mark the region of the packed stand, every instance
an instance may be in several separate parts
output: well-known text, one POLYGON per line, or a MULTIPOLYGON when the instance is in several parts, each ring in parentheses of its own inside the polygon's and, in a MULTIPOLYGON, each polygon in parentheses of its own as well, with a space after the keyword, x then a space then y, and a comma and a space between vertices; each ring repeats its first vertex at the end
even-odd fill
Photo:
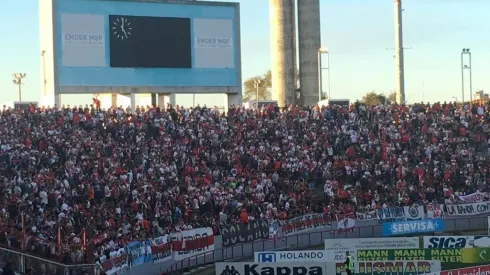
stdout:
POLYGON ((193 228, 211 226, 217 229, 219 225, 261 218, 286 219, 310 212, 323 212, 332 217, 355 211, 367 211, 394 205, 455 199, 455 195, 484 190, 490 164, 487 160, 488 122, 490 117, 485 108, 459 109, 453 104, 416 105, 411 107, 393 105, 368 107, 358 103, 352 106, 305 109, 291 107, 282 111, 273 106, 249 110, 231 107, 226 114, 215 108, 198 107, 190 109, 169 106, 165 111, 155 108, 137 108, 133 114, 129 109, 115 108, 105 111, 95 108, 30 109, 25 111, 3 110, 0 120, 2 205, 1 218, 3 233, 0 241, 5 245, 69 263, 92 261, 130 242, 193 228), (317 187, 325 193, 325 199, 314 201, 311 189, 317 187))
POLYGON ((488 191, 489 172, 490 164, 488 160, 489 130, 490 115, 487 111, 488 107, 476 105, 459 108, 454 103, 418 104, 410 108, 396 105, 367 107, 356 102, 352 112, 343 114, 327 111, 326 116, 337 122, 336 127, 329 128, 330 143, 326 145, 328 154, 333 156, 333 160, 326 163, 325 178, 329 179, 324 187, 325 196, 328 201, 333 202, 330 206, 340 212, 356 211, 361 213, 393 206, 427 205, 429 203, 459 203, 458 196, 479 192, 488 191))

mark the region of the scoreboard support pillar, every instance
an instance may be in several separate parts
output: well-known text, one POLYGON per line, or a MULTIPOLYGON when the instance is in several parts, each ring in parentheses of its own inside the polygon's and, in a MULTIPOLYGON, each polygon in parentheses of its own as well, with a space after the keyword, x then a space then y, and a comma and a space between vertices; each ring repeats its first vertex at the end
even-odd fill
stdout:
POLYGON ((156 93, 152 93, 151 96, 151 105, 152 107, 157 106, 157 95, 156 93))
POLYGON ((225 107, 226 111, 231 105, 237 106, 240 106, 242 103, 242 98, 241 94, 228 94, 227 96, 227 100, 225 99, 225 107))
POLYGON ((62 102, 61 101, 61 94, 55 94, 54 97, 54 104, 57 110, 59 110, 61 107, 62 102))
POLYGON ((174 108, 176 105, 176 95, 177 94, 173 93, 169 95, 169 102, 174 108))
POLYGON ((117 107, 117 100, 118 94, 116 93, 112 93, 111 96, 111 106, 113 107, 117 107))
POLYGON ((132 89, 131 88, 130 101, 131 111, 134 113, 136 109, 136 94, 134 90, 132 89))
POLYGON ((162 109, 166 109, 166 95, 162 94, 159 94, 158 99, 158 107, 160 107, 162 109))

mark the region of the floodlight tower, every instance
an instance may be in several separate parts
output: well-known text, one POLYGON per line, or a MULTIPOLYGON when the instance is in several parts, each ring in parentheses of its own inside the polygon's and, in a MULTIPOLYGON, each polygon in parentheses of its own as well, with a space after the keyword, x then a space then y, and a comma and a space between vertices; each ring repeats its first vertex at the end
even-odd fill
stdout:
POLYGON ((17 85, 18 85, 18 93, 19 101, 22 101, 22 87, 21 89, 22 84, 25 84, 21 81, 26 77, 26 73, 15 73, 12 75, 13 79, 13 83, 17 85))
POLYGON ((405 92, 404 69, 404 59, 403 36, 402 13, 402 7, 401 0, 394 0, 395 18, 395 52, 396 76, 396 102, 399 104, 405 104, 405 92))
POLYGON ((464 75, 465 70, 469 71, 469 79, 470 99, 470 106, 472 106, 472 76, 471 53, 469 48, 463 48, 461 54, 461 73, 462 81, 462 101, 464 106, 465 98, 465 73, 464 75), (465 59, 466 56, 466 61, 465 59))

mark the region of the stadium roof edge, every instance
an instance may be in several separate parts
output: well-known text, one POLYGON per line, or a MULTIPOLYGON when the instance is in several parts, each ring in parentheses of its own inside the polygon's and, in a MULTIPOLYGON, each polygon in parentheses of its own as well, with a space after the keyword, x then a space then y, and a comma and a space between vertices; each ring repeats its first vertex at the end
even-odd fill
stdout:
POLYGON ((237 7, 241 4, 237 2, 230 2, 208 1, 186 1, 166 0, 102 0, 104 1, 125 2, 132 2, 153 3, 162 3, 171 4, 192 5, 201 5, 220 6, 230 6, 237 7))

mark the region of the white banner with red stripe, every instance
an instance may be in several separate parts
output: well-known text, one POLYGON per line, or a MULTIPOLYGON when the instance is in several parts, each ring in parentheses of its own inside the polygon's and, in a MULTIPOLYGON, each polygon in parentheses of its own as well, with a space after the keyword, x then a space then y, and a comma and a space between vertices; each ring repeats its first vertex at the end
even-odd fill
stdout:
POLYGON ((178 261, 189 257, 194 256, 208 252, 212 252, 214 249, 214 234, 212 228, 209 227, 205 228, 200 228, 179 232, 171 233, 170 237, 172 244, 173 256, 174 260, 178 261))
POLYGON ((427 211, 427 218, 429 219, 444 218, 444 205, 442 204, 428 204, 426 205, 427 211))
POLYGON ((301 216, 290 219, 289 220, 281 221, 281 233, 283 234, 279 236, 289 236, 303 233, 318 229, 327 229, 331 227, 331 223, 327 215, 323 214, 307 214, 301 216))
POLYGON ((350 212, 350 213, 341 214, 337 214, 337 226, 339 233, 343 233, 352 232, 355 230, 356 221, 355 219, 356 217, 354 212, 350 212))
POLYGON ((151 245, 152 259, 153 263, 155 264, 163 262, 172 259, 172 249, 171 244, 169 241, 169 235, 165 235, 160 237, 156 238, 150 240, 151 245))
POLYGON ((107 275, 117 274, 121 269, 126 268, 128 264, 127 257, 126 249, 122 248, 118 250, 110 252, 109 254, 110 256, 108 260, 104 254, 103 256, 99 258, 100 265, 107 275))
POLYGON ((486 196, 487 198, 488 196, 489 195, 485 192, 483 193, 477 192, 471 194, 459 196, 458 197, 459 200, 464 203, 470 203, 483 202, 486 196))

